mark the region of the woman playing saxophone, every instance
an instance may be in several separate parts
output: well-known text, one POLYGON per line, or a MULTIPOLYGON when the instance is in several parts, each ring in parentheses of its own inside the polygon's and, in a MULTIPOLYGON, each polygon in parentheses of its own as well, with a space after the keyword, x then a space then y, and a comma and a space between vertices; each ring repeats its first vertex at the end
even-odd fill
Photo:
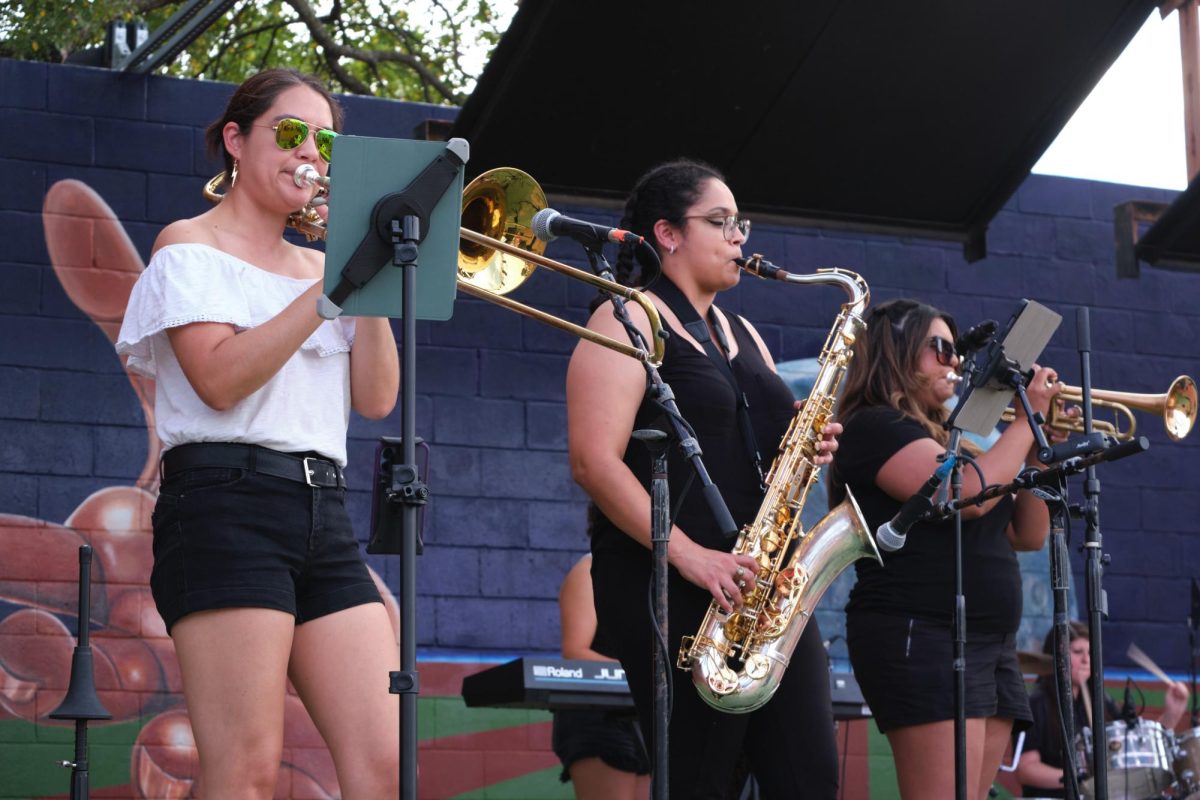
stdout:
MULTIPOLYGON (((741 270, 735 262, 750 230, 722 176, 707 165, 680 160, 655 167, 641 178, 629 196, 620 226, 645 237, 658 253, 663 273, 649 293, 670 332, 660 375, 673 389, 682 414, 694 429, 706 464, 739 526, 753 519, 763 499, 762 477, 794 413, 794 400, 759 335, 747 321, 715 306, 716 295, 737 285, 741 270), (685 327, 681 315, 707 321, 707 335, 732 376, 685 327)), ((592 498, 601 515, 592 538, 592 573, 599 634, 614 645, 626 674, 648 745, 652 730, 651 622, 646 598, 650 579, 650 462, 644 446, 629 439, 633 430, 652 426, 660 413, 646 398, 646 376, 639 363, 596 345, 581 341, 572 357, 567 378, 569 450, 574 477, 592 498)), ((816 623, 806 627, 778 693, 764 707, 749 714, 727 714, 711 709, 676 671, 670 727, 669 780, 673 798, 736 798, 749 769, 765 798, 834 798, 837 786, 837 764, 826 658, 816 623)), ((727 611, 741 605, 747 577, 754 574, 754 559, 730 553, 735 541, 725 538, 710 517, 698 489, 687 492, 670 535, 668 655, 677 653, 682 635, 695 632, 713 599, 727 611)), ((672 503, 682 496, 691 468, 673 447, 669 467, 672 503)), ((626 335, 606 303, 592 316, 588 327, 618 339, 626 335)), ((633 254, 624 251, 618 263, 618 280, 645 286, 652 274, 634 274, 633 254)), ((816 462, 828 463, 841 427, 834 422, 826 426, 816 462)), ((643 311, 630 307, 630 315, 648 338, 650 329, 643 311)))

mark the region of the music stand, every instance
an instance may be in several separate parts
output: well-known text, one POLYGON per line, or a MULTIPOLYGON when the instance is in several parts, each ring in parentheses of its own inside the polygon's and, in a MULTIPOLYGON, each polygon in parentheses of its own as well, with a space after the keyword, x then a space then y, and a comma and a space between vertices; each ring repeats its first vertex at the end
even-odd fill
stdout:
MULTIPOLYGON (((980 366, 968 361, 965 365, 964 393, 945 425, 951 431, 946 456, 957 456, 962 434, 967 432, 982 436, 988 435, 1000 419, 1014 392, 1019 395, 1040 447, 1046 447, 1045 439, 1035 420, 1023 387, 1023 376, 1043 350, 1061 321, 1061 316, 1034 301, 1022 300, 1002 332, 990 343, 980 366)), ((955 607, 953 614, 953 667, 955 683, 955 717, 954 722, 956 797, 964 800, 966 796, 965 696, 966 636, 966 605, 963 587, 962 558, 962 514, 956 510, 954 516, 955 607)), ((952 466, 950 480, 952 502, 960 500, 962 487, 960 460, 956 458, 952 466)), ((1052 545, 1051 554, 1053 560, 1057 551, 1052 545)), ((1059 595, 1056 591, 1055 600, 1057 606, 1059 595)), ((1065 602, 1065 586, 1061 596, 1065 602)))
POLYGON ((424 500, 425 488, 420 485, 415 456, 416 434, 415 348, 417 319, 447 320, 452 315, 456 286, 457 260, 464 167, 470 148, 465 139, 453 139, 446 143, 340 136, 335 140, 334 151, 338 186, 331 191, 326 253, 325 294, 318 303, 319 314, 330 319, 342 313, 360 316, 397 317, 403 319, 401 382, 402 472, 411 477, 410 491, 396 493, 410 501, 403 504, 400 548, 385 550, 400 555, 400 672, 389 673, 389 692, 401 695, 400 744, 401 798, 417 798, 417 701, 419 686, 416 664, 416 570, 418 511, 424 500), (416 281, 418 255, 424 263, 421 282, 416 281))

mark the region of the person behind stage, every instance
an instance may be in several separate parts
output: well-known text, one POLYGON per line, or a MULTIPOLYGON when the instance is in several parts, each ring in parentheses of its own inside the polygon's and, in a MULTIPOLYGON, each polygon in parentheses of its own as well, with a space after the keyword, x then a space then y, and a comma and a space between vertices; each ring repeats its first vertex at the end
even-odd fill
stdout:
MULTIPOLYGON (((737 286, 741 269, 734 263, 749 232, 749 222, 739 216, 734 195, 715 168, 682 159, 656 166, 640 178, 628 199, 620 226, 645 237, 661 259, 661 275, 649 293, 669 334, 660 375, 673 389, 681 414, 694 428, 706 466, 738 525, 752 521, 764 497, 758 467, 765 473, 796 409, 789 387, 775 373, 772 358, 754 328, 740 316, 723 311, 713 303, 719 293, 737 286), (679 314, 707 321, 708 334, 731 376, 682 325, 679 314), (748 398, 748 413, 740 415, 737 400, 742 391, 748 398), (750 438, 768 461, 756 465, 750 438)), ((650 538, 649 455, 630 433, 654 425, 660 414, 646 399, 647 375, 639 362, 587 341, 578 344, 570 362, 567 378, 569 452, 573 475, 601 511, 592 540, 592 574, 599 636, 612 644, 625 672, 651 753, 653 725, 652 624, 647 604, 651 577, 650 538)), ((671 795, 678 798, 735 798, 750 770, 765 798, 833 798, 837 787, 837 761, 827 665, 818 625, 810 620, 776 694, 764 707, 750 714, 723 714, 704 703, 686 673, 672 668, 673 704, 669 730, 669 779, 671 795)), ((751 557, 730 553, 734 542, 716 527, 698 487, 684 494, 693 468, 672 446, 669 470, 671 502, 683 501, 671 531, 667 660, 674 664, 683 635, 695 635, 712 600, 727 610, 742 603, 739 582, 756 567, 751 557)), ((619 281, 644 286, 656 262, 639 249, 642 273, 634 274, 633 254, 624 249, 616 266, 619 281)), ((627 336, 606 302, 591 316, 588 326, 617 340, 627 336)), ((831 422, 820 445, 819 463, 828 463, 840 426, 831 422)), ((650 330, 644 310, 630 303, 629 314, 649 342, 650 330)))
MULTIPOLYGON (((954 526, 951 520, 914 526, 901 550, 883 553, 883 566, 867 558, 856 561, 857 580, 847 606, 847 642, 853 670, 878 726, 890 743, 904 800, 955 796, 954 690, 952 617, 955 603, 954 526)), ((830 475, 831 506, 843 498, 847 486, 858 501, 871 531, 888 521, 937 469, 949 437, 942 424, 949 414, 943 404, 956 392, 955 322, 948 314, 915 300, 901 299, 882 303, 867 314, 867 333, 858 340, 846 377, 839 415, 845 427, 830 475)), ((1014 725, 1026 726, 1031 717, 1014 643, 1022 613, 1022 582, 1014 550, 1041 549, 1049 528, 1046 505, 1026 491, 1014 498, 1005 496, 963 510, 963 582, 966 599, 966 706, 967 788, 969 796, 986 798, 1014 725)), ((1026 463, 1035 465, 1034 436, 1018 403, 1017 418, 985 453, 974 456, 988 483, 1010 481, 1026 463)), ((1033 408, 1045 413, 1059 385, 1053 369, 1036 366, 1027 391, 1033 408)), ((976 470, 963 467, 963 498, 982 490, 976 470)))
MULTIPOLYGON (((635 800, 649 796, 649 761, 634 718, 626 712, 585 709, 561 709, 554 712, 552 741, 554 750, 563 764, 562 781, 573 782, 576 800, 635 800)), ((562 654, 565 659, 611 661, 610 657, 595 648, 609 649, 604 643, 594 641, 597 627, 590 571, 592 558, 586 554, 569 571, 560 588, 559 596, 562 654)))
POLYGON ((222 116, 207 129, 208 150, 225 162, 227 192, 213 210, 167 225, 154 244, 151 261, 133 289, 117 346, 132 369, 156 379, 156 430, 164 446, 160 492, 153 516, 152 595, 175 646, 201 770, 200 789, 207 798, 272 798, 282 751, 285 696, 289 677, 329 747, 343 797, 373 799, 398 795, 399 705, 385 678, 400 667, 395 634, 353 535, 345 506, 346 433, 351 408, 367 418, 384 418, 394 406, 399 382, 398 352, 386 318, 324 321, 316 313, 325 256, 284 240, 285 219, 312 199, 313 190, 295 185, 293 173, 307 163, 324 176, 343 111, 318 80, 292 70, 271 68, 237 86, 222 116))
MULTIPOLYGON (((1016 772, 1024 797, 1060 798, 1065 796, 1063 768, 1066 762, 1058 706, 1055 674, 1051 673, 1039 677, 1030 698, 1033 720, 1025 738, 1016 772)), ((1069 625, 1073 720, 1073 730, 1077 733, 1092 726, 1083 694, 1083 687, 1090 685, 1090 641, 1088 627, 1083 622, 1071 621, 1069 625)), ((1157 721, 1167 730, 1173 730, 1183 716, 1189 695, 1186 685, 1177 681, 1169 686, 1164 696, 1164 707, 1157 721)), ((1122 718, 1121 712, 1106 693, 1105 698, 1105 719, 1110 721, 1122 718)), ((1052 628, 1044 639, 1043 653, 1053 655, 1054 639, 1052 628)), ((1079 769, 1090 770, 1089 764, 1075 764, 1079 769)))

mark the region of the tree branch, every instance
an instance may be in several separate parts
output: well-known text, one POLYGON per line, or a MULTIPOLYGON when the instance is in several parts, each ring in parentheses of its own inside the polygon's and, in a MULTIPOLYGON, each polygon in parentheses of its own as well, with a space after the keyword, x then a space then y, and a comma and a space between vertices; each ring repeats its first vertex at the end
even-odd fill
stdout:
POLYGON ((371 94, 368 88, 339 64, 337 59, 342 57, 364 62, 373 66, 383 62, 399 63, 409 67, 446 99, 461 105, 463 98, 422 63, 420 59, 408 54, 383 51, 369 51, 343 45, 336 41, 318 18, 310 4, 305 0, 286 0, 297 12, 325 53, 325 59, 339 81, 356 93, 371 94))

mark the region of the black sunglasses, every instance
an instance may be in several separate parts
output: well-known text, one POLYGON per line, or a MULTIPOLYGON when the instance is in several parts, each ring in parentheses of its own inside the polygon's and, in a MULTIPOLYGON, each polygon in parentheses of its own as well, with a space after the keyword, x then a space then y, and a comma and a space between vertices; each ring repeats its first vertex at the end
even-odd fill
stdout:
POLYGON ((951 366, 953 358, 957 355, 953 342, 939 336, 934 336, 929 338, 927 343, 935 352, 938 363, 943 366, 951 366))

